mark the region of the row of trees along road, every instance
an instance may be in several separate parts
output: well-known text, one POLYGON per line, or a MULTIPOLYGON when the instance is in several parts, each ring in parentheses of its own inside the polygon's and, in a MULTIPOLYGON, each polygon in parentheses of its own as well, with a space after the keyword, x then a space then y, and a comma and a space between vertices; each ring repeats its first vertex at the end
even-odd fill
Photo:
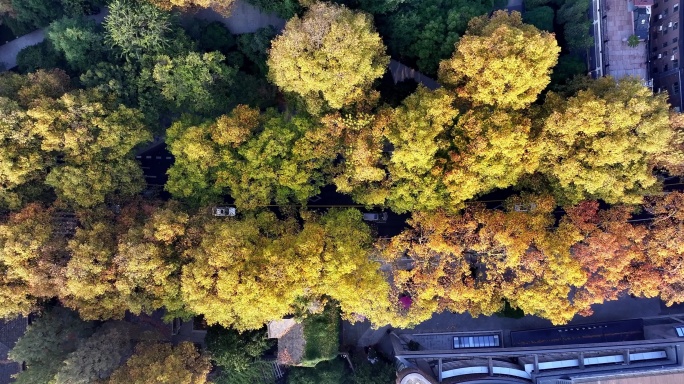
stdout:
POLYGON ((553 35, 522 23, 520 14, 500 12, 472 19, 450 58, 439 63, 439 80, 443 87, 433 92, 421 86, 397 105, 386 105, 374 88, 389 59, 369 16, 331 3, 313 3, 302 17, 294 17, 271 43, 268 56, 255 54, 252 69, 230 64, 224 53, 199 49, 169 14, 146 3, 114 2, 102 37, 112 48, 93 69, 79 65, 82 55, 69 55, 80 84, 58 69, 38 71, 27 75, 5 74, 0 78, 0 193, 6 212, 0 231, 0 316, 24 315, 54 297, 86 319, 121 318, 127 309, 135 314, 165 307, 171 315, 203 314, 208 323, 244 330, 304 309, 309 302, 330 299, 339 303, 344 319, 368 318, 376 324, 411 325, 441 310, 489 315, 501 308, 504 302, 561 324, 577 313, 587 314, 592 303, 613 299, 626 292, 679 303, 680 269, 681 193, 657 197, 662 188, 653 172, 682 173, 681 116, 669 112, 665 95, 654 95, 634 79, 579 79, 554 92, 546 91, 559 51, 553 35), (334 210, 324 213, 285 208, 279 216, 258 207, 271 203, 304 203, 330 183, 361 204, 412 213, 408 229, 388 241, 377 241, 357 210, 334 210), (132 153, 161 129, 163 119, 173 120, 165 139, 175 158, 166 187, 176 200, 143 202, 134 197, 144 187, 142 172, 132 153), (262 103, 241 102, 252 89, 237 81, 245 69, 258 85, 266 77, 281 90, 285 112, 264 108, 262 103), (515 187, 524 193, 507 201, 502 211, 465 203, 491 190, 515 187), (201 209, 231 194, 240 210, 239 218, 218 220, 201 209), (74 212, 76 229, 68 235, 52 217, 61 211, 74 212), (651 213, 653 220, 633 224, 628 219, 637 206, 651 213), (409 293, 415 302, 409 310, 398 305, 397 296, 409 293), (387 260, 390 280, 373 259, 387 260), (560 221, 554 215, 557 204, 566 208, 560 221), (406 254, 414 260, 409 271, 401 261, 406 254), (598 200, 614 206, 599 210, 598 200), (529 213, 514 209, 515 205, 529 207, 529 213), (106 207, 114 201, 121 210, 106 207))

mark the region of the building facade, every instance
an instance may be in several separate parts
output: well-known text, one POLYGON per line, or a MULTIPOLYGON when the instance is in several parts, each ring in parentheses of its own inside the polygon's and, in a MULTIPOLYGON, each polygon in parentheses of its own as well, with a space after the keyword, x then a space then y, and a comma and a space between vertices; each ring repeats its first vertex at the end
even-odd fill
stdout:
POLYGON ((684 38, 683 30, 680 25, 684 11, 678 0, 655 0, 652 9, 649 54, 650 72, 653 83, 653 89, 654 93, 667 92, 669 96, 669 102, 675 110, 681 111, 684 104, 681 91, 682 81, 682 70, 680 66, 680 45, 684 38))
POLYGON ((647 320, 638 319, 520 331, 503 329, 495 331, 390 334, 398 367, 398 384, 435 384, 439 383, 498 384, 577 384, 581 383, 642 384, 650 383, 671 384, 684 382, 684 323, 681 318, 667 317, 647 320))

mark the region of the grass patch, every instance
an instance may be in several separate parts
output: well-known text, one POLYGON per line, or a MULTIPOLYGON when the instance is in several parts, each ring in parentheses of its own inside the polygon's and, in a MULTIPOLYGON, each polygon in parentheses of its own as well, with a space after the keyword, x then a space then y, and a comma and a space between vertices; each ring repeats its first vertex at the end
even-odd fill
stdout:
POLYGON ((339 330, 340 322, 339 309, 333 304, 327 304, 323 313, 307 316, 303 321, 303 331, 306 344, 303 359, 300 365, 311 367, 322 361, 334 359, 338 355, 339 349, 339 330))

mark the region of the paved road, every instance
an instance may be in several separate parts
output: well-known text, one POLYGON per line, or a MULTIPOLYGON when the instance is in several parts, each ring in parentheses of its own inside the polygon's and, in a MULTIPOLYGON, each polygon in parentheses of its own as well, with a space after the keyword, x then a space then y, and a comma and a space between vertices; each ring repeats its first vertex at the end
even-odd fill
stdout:
POLYGON ((220 21, 234 34, 252 33, 261 28, 271 26, 275 27, 279 31, 283 29, 286 21, 273 14, 266 14, 257 8, 243 0, 236 0, 230 16, 226 17, 209 8, 200 10, 195 13, 186 14, 185 16, 191 16, 210 21, 220 21))

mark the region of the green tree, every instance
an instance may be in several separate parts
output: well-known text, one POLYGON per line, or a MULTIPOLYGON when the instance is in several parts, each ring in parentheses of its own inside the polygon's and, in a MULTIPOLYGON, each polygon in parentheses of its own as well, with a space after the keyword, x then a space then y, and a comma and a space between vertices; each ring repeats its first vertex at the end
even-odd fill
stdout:
POLYGON ((516 12, 509 14, 504 11, 496 11, 491 18, 485 16, 474 19, 470 22, 467 33, 456 46, 456 51, 451 59, 444 61, 440 64, 439 80, 446 86, 456 91, 459 96, 468 100, 474 105, 490 105, 504 108, 521 109, 536 101, 539 94, 550 82, 551 68, 556 64, 560 50, 552 34, 540 31, 534 26, 523 24, 520 13, 516 12))
POLYGON ((94 334, 80 344, 76 349, 67 356, 54 379, 55 384, 88 384, 106 379, 122 364, 130 353, 133 347, 131 340, 132 336, 132 327, 129 323, 109 322, 98 328, 94 334))
POLYGON ((524 12, 522 16, 525 23, 533 25, 539 29, 545 31, 550 32, 554 31, 553 26, 554 28, 553 20, 554 22, 554 11, 551 7, 545 6, 541 6, 524 12))
POLYGON ((40 69, 46 69, 46 70, 65 67, 66 64, 62 54, 56 50, 49 40, 45 40, 38 44, 25 47, 17 54, 17 68, 19 72, 25 74, 34 72, 40 69))
POLYGON ((8 24, 13 31, 15 35, 20 36, 31 32, 36 29, 44 27, 54 20, 58 19, 63 16, 63 11, 60 0, 11 0, 12 14, 12 18, 7 20, 8 24))
POLYGON ((136 347, 132 357, 112 374, 108 382, 110 384, 144 384, 148 383, 171 384, 202 384, 207 383, 207 375, 211 369, 211 365, 207 356, 198 352, 195 346, 189 342, 183 342, 174 347, 169 343, 159 343, 141 342, 136 347))
POLYGON ((214 21, 202 26, 198 38, 200 48, 206 52, 219 51, 226 54, 234 48, 237 43, 235 37, 221 21, 214 21))
POLYGON ((171 14, 146 1, 136 0, 115 0, 109 4, 109 13, 104 22, 106 41, 111 45, 119 49, 125 57, 140 59, 142 54, 162 53, 164 49, 170 45, 172 27, 171 14))
POLYGON ((218 52, 213 52, 201 54, 191 51, 187 56, 175 58, 164 56, 157 57, 153 73, 154 79, 160 87, 162 95, 169 101, 173 102, 177 110, 193 113, 209 113, 222 110, 229 102, 231 98, 229 92, 236 70, 224 64, 225 56, 218 52))
POLYGON ((253 33, 242 34, 238 36, 238 50, 253 64, 254 68, 250 71, 256 75, 266 76, 268 72, 267 59, 268 61, 268 53, 271 46, 271 42, 278 33, 271 25, 270 27, 261 28, 253 33))
POLYGON ((320 110, 326 104, 334 110, 364 98, 372 83, 384 73, 389 60, 380 36, 374 30, 371 17, 366 14, 354 12, 345 7, 327 3, 315 3, 302 18, 295 17, 287 23, 282 34, 273 41, 268 60, 269 79, 284 91, 293 92, 304 97, 310 110, 315 111, 320 110))
MULTIPOLYGON (((463 34, 472 18, 486 14, 491 11, 491 0, 408 0, 401 3, 396 10, 380 17, 378 22, 379 28, 386 40, 392 56, 405 63, 415 63, 418 70, 429 75, 436 74, 440 61, 446 59, 453 53, 455 44, 463 34)), ((375 1, 364 1, 364 3, 386 4, 389 2, 375 1)))
POLYGON ((344 384, 348 383, 348 374, 345 368, 345 362, 341 359, 335 359, 333 360, 325 361, 318 363, 314 368, 293 367, 290 372, 288 378, 288 384, 317 384, 321 383, 332 384, 344 384))
POLYGON ((104 54, 103 41, 103 36, 98 29, 98 25, 93 21, 81 17, 79 18, 64 18, 56 21, 51 24, 47 31, 47 36, 50 41, 57 51, 62 53, 70 67, 78 71, 84 71, 93 66, 101 59, 104 54))
POLYGON ((56 307, 44 313, 33 322, 9 353, 9 358, 17 362, 26 362, 27 369, 19 373, 14 382, 21 384, 36 384, 52 382, 67 356, 77 349, 81 340, 92 335, 94 326, 93 322, 86 322, 81 320, 76 313, 61 307, 56 307))
POLYGON ((285 19, 289 19, 298 14, 299 14, 302 9, 302 7, 299 0, 246 0, 251 4, 255 5, 268 13, 274 13, 281 17, 285 19))
POLYGON ((360 358, 356 358, 353 360, 354 368, 354 373, 351 382, 354 384, 391 384, 396 382, 397 378, 397 373, 395 365, 393 363, 386 360, 380 355, 375 363, 371 364, 368 360, 360 358))
POLYGON ((578 53, 582 53, 594 43, 593 38, 590 34, 592 26, 592 22, 588 19, 587 14, 591 4, 590 0, 564 0, 557 12, 557 23, 564 26, 564 36, 569 49, 578 53))
POLYGON ((262 381, 268 365, 261 361, 261 357, 273 344, 272 340, 266 339, 265 331, 250 331, 239 333, 235 330, 223 328, 218 326, 209 327, 206 339, 207 347, 215 364, 221 367, 222 375, 218 382, 235 383, 256 383, 262 381))
POLYGON ((674 134, 669 121, 668 106, 663 95, 654 95, 636 79, 624 79, 617 81, 611 78, 602 78, 590 83, 589 87, 566 100, 552 93, 547 96, 546 107, 552 112, 545 121, 542 136, 544 152, 539 171, 548 177, 555 194, 561 201, 573 203, 586 199, 600 199, 612 204, 618 203, 637 204, 642 201, 642 196, 659 189, 657 180, 653 174, 653 162, 666 155, 677 156, 678 150, 669 146, 674 134))

